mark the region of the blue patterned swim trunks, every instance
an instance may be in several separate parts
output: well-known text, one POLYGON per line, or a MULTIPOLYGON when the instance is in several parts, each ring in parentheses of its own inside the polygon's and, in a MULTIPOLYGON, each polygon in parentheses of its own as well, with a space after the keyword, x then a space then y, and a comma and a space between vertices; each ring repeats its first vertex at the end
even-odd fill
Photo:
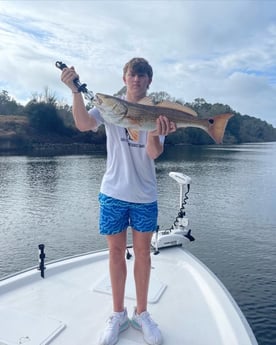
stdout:
POLYGON ((99 196, 100 211, 99 220, 99 230, 100 234, 105 235, 111 235, 120 233, 124 230, 129 226, 136 230, 140 232, 152 232, 156 231, 157 226, 157 222, 158 210, 157 201, 150 203, 136 203, 128 202, 116 199, 108 196, 104 194, 100 193, 99 196))

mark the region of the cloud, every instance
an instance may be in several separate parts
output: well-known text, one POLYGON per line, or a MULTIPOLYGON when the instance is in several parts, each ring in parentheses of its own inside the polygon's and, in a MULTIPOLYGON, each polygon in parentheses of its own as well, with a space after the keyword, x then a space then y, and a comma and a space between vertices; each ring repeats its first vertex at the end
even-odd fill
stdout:
POLYGON ((210 102, 218 102, 230 105, 235 110, 241 113, 259 117, 276 126, 274 107, 276 80, 275 64, 276 58, 276 3, 269 1, 165 1, 160 0, 138 1, 21 1, 0 1, 0 88, 5 89, 21 103, 29 99, 33 93, 41 93, 46 86, 53 90, 59 98, 71 103, 70 91, 60 81, 60 71, 55 68, 55 61, 61 60, 69 65, 74 65, 80 75, 82 82, 86 82, 89 88, 95 92, 114 93, 122 87, 122 68, 125 62, 134 56, 142 56, 148 59, 154 70, 154 78, 150 91, 166 91, 174 97, 190 102, 199 96, 210 102))

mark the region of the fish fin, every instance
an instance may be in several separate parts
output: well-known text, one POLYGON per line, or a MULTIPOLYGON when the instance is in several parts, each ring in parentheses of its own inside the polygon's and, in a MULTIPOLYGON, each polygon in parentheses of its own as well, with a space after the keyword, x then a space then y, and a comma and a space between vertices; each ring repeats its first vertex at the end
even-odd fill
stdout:
POLYGON ((212 117, 208 119, 209 121, 209 126, 207 131, 208 133, 214 140, 217 144, 221 144, 222 143, 225 130, 226 127, 229 119, 235 115, 228 113, 224 114, 223 114, 212 117))
POLYGON ((144 97, 137 102, 138 104, 147 105, 155 105, 151 97, 147 96, 144 97))
POLYGON ((177 110, 182 111, 189 114, 190 115, 194 116, 198 116, 198 115, 194 110, 189 107, 185 106, 181 104, 165 100, 158 103, 155 103, 152 99, 152 98, 147 96, 136 102, 143 105, 149 105, 161 107, 169 108, 177 110))
POLYGON ((128 133, 130 137, 133 141, 138 142, 139 140, 139 131, 132 128, 127 128, 128 133))
POLYGON ((190 115, 194 116, 198 116, 198 114, 192 109, 191 108, 178 103, 167 101, 161 101, 161 102, 156 104, 156 106, 160 107, 164 107, 173 109, 177 110, 182 111, 189 114, 190 115))

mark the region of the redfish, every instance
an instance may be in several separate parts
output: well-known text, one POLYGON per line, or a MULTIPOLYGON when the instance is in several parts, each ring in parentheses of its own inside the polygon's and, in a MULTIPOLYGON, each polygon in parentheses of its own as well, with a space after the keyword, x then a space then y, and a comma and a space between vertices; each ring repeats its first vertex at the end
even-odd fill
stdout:
POLYGON ((139 131, 141 130, 152 131, 156 129, 156 120, 160 115, 165 116, 171 121, 175 123, 178 128, 185 128, 190 127, 199 128, 207 132, 212 139, 218 144, 222 143, 224 134, 228 121, 234 114, 228 113, 222 114, 207 118, 198 118, 196 112, 190 108, 180 104, 168 101, 162 101, 156 104, 148 97, 143 98, 138 103, 133 103, 113 96, 97 93, 94 98, 93 103, 99 110, 102 116, 106 121, 118 126, 124 127, 128 129, 129 133, 133 140, 137 141, 139 137, 139 131))

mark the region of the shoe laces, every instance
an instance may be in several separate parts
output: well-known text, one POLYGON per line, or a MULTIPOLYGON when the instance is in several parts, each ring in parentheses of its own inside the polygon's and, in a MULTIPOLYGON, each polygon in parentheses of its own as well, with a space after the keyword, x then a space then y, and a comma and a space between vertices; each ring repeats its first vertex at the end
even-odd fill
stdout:
POLYGON ((108 318, 107 323, 107 327, 108 329, 112 329, 116 324, 117 322, 119 325, 120 318, 121 316, 119 314, 115 313, 113 314, 108 318))
POLYGON ((144 323, 149 327, 147 328, 153 329, 157 327, 157 325, 154 321, 150 316, 151 315, 147 312, 142 313, 140 316, 144 323))

